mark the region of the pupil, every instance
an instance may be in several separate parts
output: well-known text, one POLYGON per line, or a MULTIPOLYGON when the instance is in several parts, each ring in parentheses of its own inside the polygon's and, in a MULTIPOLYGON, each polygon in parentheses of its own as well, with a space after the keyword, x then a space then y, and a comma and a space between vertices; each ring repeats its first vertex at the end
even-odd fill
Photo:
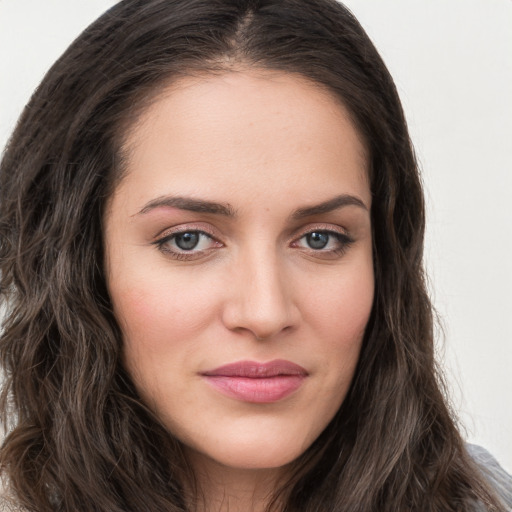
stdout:
POLYGON ((310 247, 314 249, 321 249, 325 248, 328 243, 329 239, 329 235, 325 233, 317 232, 312 232, 307 235, 307 242, 310 247))
POLYGON ((175 242, 178 247, 183 250, 190 250, 194 249, 197 245, 199 241, 199 234, 197 233, 187 232, 189 233, 184 233, 176 235, 175 242))

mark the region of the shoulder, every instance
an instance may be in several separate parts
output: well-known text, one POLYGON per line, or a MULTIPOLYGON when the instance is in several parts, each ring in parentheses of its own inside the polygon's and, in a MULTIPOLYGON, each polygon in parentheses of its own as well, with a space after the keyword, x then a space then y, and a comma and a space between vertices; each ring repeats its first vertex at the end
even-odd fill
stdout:
POLYGON ((484 475, 508 508, 506 509, 512 511, 512 476, 505 471, 488 451, 479 446, 468 444, 467 449, 469 453, 481 469, 484 475))
POLYGON ((0 512, 28 512, 26 509, 17 504, 13 498, 6 492, 0 488, 0 512))
MULTIPOLYGON (((480 446, 468 444, 467 447, 468 452, 480 468, 491 485, 503 501, 507 507, 507 511, 512 512, 512 476, 504 470, 492 455, 486 450, 480 446)), ((16 504, 14 500, 5 491, 0 490, 0 512, 28 512, 24 508, 16 504)))
POLYGON ((21 507, 10 500, 2 497, 0 497, 0 512, 28 512, 26 509, 21 507))

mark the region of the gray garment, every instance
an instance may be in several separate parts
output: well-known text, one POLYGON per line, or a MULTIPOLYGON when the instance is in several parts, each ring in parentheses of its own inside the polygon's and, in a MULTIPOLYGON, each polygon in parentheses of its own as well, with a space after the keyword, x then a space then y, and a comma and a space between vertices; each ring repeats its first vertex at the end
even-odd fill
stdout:
MULTIPOLYGON (((502 500, 505 506, 507 511, 512 512, 512 477, 503 469, 492 455, 480 446, 468 444, 467 447, 468 452, 474 459, 482 470, 491 485, 502 500)), ((474 512, 485 512, 485 507, 481 505, 474 512)))
POLYGON ((0 512, 26 512, 26 509, 22 508, 14 503, 12 500, 7 497, 3 495, 0 495, 0 512))
MULTIPOLYGON (((512 478, 486 450, 478 446, 468 444, 467 447, 469 453, 482 469, 484 474, 503 501, 508 512, 512 512, 512 478)), ((27 512, 18 506, 11 500, 8 497, 0 496, 0 512, 27 512)), ((484 505, 478 505, 473 512, 486 512, 484 505)))

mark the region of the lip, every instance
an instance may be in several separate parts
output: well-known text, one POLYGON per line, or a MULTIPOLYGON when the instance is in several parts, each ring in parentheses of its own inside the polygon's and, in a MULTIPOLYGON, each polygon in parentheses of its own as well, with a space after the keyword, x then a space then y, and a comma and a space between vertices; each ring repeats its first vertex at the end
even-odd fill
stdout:
POLYGON ((303 367, 286 360, 274 360, 269 362, 263 363, 252 361, 241 361, 225 365, 202 373, 203 378, 215 389, 226 396, 242 401, 252 403, 273 403, 288 397, 301 386, 308 373, 303 367))

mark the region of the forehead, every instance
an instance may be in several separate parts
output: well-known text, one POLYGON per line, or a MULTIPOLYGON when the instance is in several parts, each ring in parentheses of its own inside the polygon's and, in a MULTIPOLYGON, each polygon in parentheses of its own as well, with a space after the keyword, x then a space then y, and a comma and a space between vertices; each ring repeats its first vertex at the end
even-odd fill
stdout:
POLYGON ((194 194, 198 187, 220 188, 252 181, 255 187, 286 186, 313 186, 316 177, 317 186, 327 192, 331 183, 341 176, 350 178, 366 196, 365 201, 370 201, 367 179, 367 153, 365 144, 341 101, 325 88, 298 75, 252 69, 213 75, 209 74, 182 78, 163 88, 128 131, 124 145, 127 164, 127 174, 139 190, 148 189, 149 181, 154 180, 153 195, 170 192, 161 188, 172 187, 190 188, 185 193, 194 194))

